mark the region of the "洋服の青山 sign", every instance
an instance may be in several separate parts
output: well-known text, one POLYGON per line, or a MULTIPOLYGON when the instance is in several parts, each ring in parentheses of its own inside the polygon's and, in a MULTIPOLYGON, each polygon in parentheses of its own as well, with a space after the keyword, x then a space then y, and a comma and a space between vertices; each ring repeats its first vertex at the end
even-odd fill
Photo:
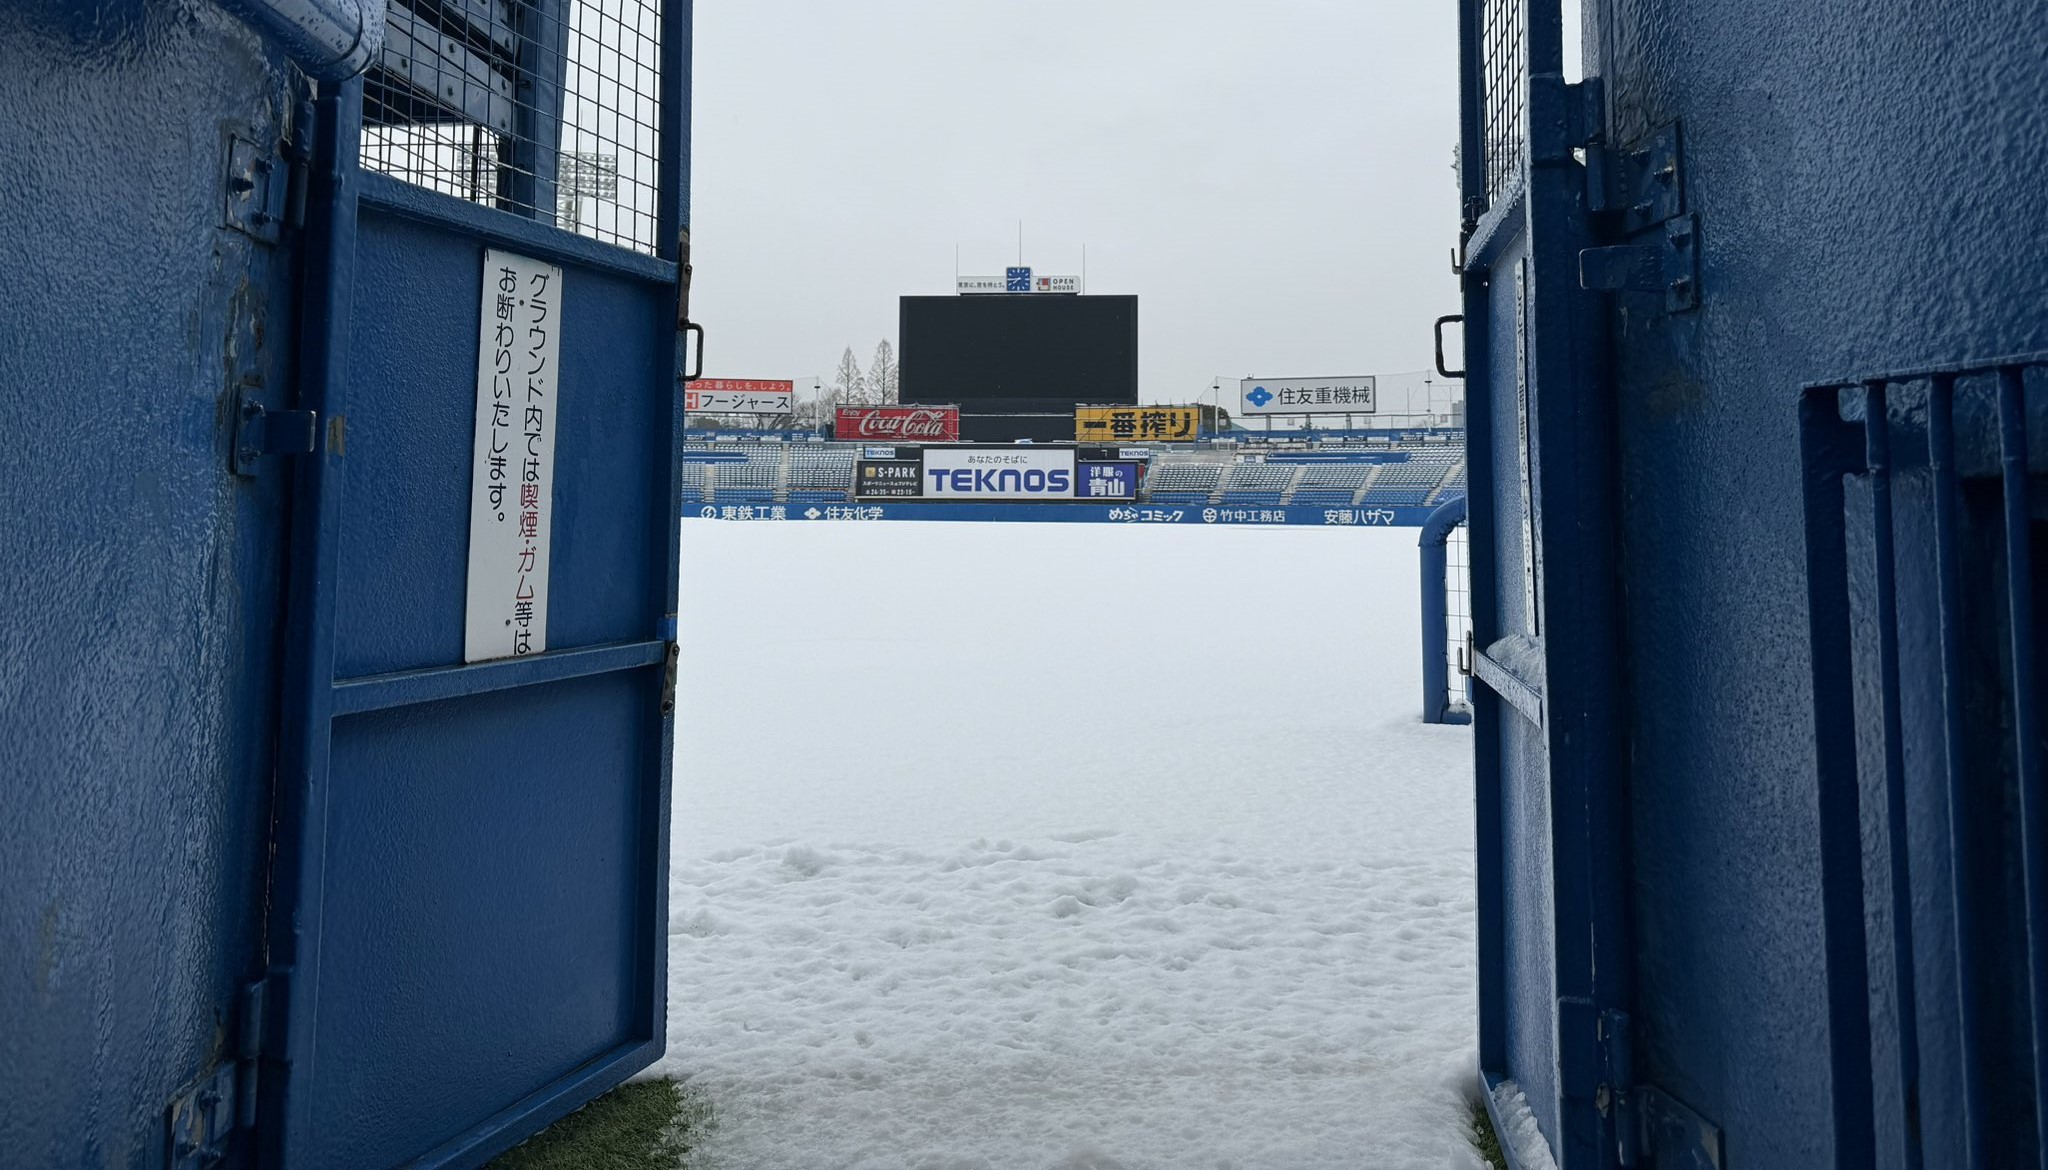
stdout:
POLYGON ((959 410, 954 407, 849 406, 837 407, 833 435, 841 440, 904 442, 927 441, 950 442, 959 440, 959 410))

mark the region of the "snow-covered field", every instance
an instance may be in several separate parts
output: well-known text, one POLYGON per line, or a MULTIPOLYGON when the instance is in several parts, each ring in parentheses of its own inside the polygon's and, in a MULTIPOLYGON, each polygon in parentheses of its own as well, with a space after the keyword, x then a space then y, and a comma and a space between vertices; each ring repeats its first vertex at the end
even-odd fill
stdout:
POLYGON ((657 1071, 692 1077, 720 1117, 704 1166, 723 1168, 1166 1168, 1462 1167, 1476 1165, 1463 1138, 1474 1046, 1470 734, 1420 723, 1415 530, 1245 530, 1043 525, 685 523, 681 607, 685 689, 679 706, 668 1055, 657 1071))

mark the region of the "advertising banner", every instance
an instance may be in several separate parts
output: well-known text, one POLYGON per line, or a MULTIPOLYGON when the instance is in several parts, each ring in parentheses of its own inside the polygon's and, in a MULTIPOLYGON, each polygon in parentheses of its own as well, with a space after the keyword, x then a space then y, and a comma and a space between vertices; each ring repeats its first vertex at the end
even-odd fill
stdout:
POLYGON ((1073 275, 1035 275, 1030 267, 1011 267, 1001 276, 956 276, 956 293, 961 295, 1019 293, 1076 295, 1080 292, 1080 277, 1073 275))
POLYGON ((1133 461, 1083 462, 1078 464, 1076 497, 1085 500, 1133 500, 1138 494, 1140 463, 1133 461))
POLYGON ((870 442, 957 442, 959 438, 959 411, 957 407, 903 406, 839 406, 836 411, 833 436, 837 439, 870 442))
POLYGON ((771 415, 790 414, 793 410, 793 383, 787 380, 701 378, 685 385, 685 411, 693 413, 745 413, 771 415))
POLYGON ((1071 449, 1033 449, 1026 447, 928 447, 922 451, 922 494, 924 499, 975 501, 1018 500, 1070 500, 1075 498, 1075 452, 1071 449))
POLYGON ((974 521, 985 522, 1161 524, 1219 527, 1307 527, 1338 528, 1421 527, 1435 510, 1435 505, 1329 508, 1301 505, 1273 506, 1265 508, 1151 504, 1071 502, 1057 508, 1026 503, 924 502, 891 501, 839 504, 706 504, 686 506, 685 517, 729 521, 867 522, 872 521, 974 521))
POLYGON ((921 495, 920 474, 921 461, 911 452, 908 458, 862 458, 855 461, 854 496, 859 499, 915 499, 921 495))
POLYGON ((1242 414, 1249 415, 1336 413, 1370 414, 1376 411, 1376 379, 1370 375, 1353 377, 1244 379, 1240 382, 1242 414))
POLYGON ((1191 441, 1200 436, 1201 410, 1200 406, 1085 406, 1075 408, 1076 440, 1082 442, 1191 441))

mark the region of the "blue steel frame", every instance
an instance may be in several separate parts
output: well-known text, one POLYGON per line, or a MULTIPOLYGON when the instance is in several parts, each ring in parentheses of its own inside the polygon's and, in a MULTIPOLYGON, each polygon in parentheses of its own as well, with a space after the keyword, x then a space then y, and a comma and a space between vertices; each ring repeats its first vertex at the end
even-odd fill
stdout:
MULTIPOLYGON (((1460 0, 1461 184, 1466 219, 1461 261, 1467 398, 1468 500, 1473 633, 1480 1065, 1489 1111, 1497 1110, 1494 1089, 1511 1077, 1548 1085, 1552 1098, 1530 1100, 1561 1168, 1575 1170, 1633 1160, 1638 1137, 1629 1023, 1632 975, 1622 738, 1627 709, 1620 693, 1614 439, 1605 393, 1604 303, 1578 286, 1578 253, 1591 243, 1585 169, 1573 150, 1599 140, 1598 82, 1567 86, 1562 75, 1562 19, 1558 0, 1460 0), (1509 492, 1530 511, 1537 635, 1510 632, 1501 625, 1507 581, 1519 582, 1524 565, 1503 562, 1500 503, 1509 492), (1507 905, 1539 872, 1550 907, 1549 974, 1514 960, 1507 905), (1502 189, 1488 192, 1488 85, 1519 79, 1520 133, 1508 140, 1521 154, 1502 189), (1528 500, 1494 473, 1497 444, 1523 441, 1497 431, 1501 399, 1526 377, 1528 500), (1510 855, 1509 796, 1519 804, 1548 802, 1546 857, 1510 855), (1485 13, 1523 8, 1519 59, 1504 71, 1486 57, 1485 13), (1500 319, 1494 297, 1526 270, 1526 320, 1500 319), (1511 1020, 1547 1020, 1548 1052, 1518 1053, 1511 1020), (1508 748, 1507 721, 1524 721, 1514 741, 1541 744, 1542 765, 1508 748), (1500 369, 1495 355, 1515 352, 1522 336, 1524 370, 1500 369)), ((1538 924, 1516 923, 1522 938, 1538 924)))
POLYGON ((1467 509, 1466 498, 1459 497, 1445 502, 1429 515, 1419 535, 1422 654, 1423 721, 1428 723, 1469 722, 1469 715, 1452 715, 1449 698, 1447 590, 1447 541, 1457 526, 1465 522, 1467 509))
MULTIPOLYGON (((343 680, 335 676, 335 603, 346 419, 350 397, 347 369, 355 291, 357 212, 361 204, 458 228, 480 239, 546 260, 609 272, 670 289, 669 319, 680 321, 687 293, 682 241, 687 240, 691 2, 667 0, 663 7, 658 257, 645 257, 492 210, 433 194, 358 167, 363 81, 359 78, 324 88, 316 101, 302 292, 298 406, 318 411, 328 435, 318 455, 299 461, 295 486, 298 526, 291 552, 272 886, 265 960, 268 1013, 254 1021, 262 1031, 259 1160, 265 1166, 290 1167, 313 1120, 311 1093, 294 1091, 290 1072, 312 1067, 312 1029, 289 1024, 312 1019, 319 997, 330 728, 343 715, 667 663, 673 672, 680 529, 667 524, 666 593, 671 607, 660 621, 660 640, 557 651, 531 657, 343 680)), ((600 1056, 407 1163, 421 1168, 478 1164, 577 1108, 658 1058, 665 1048, 667 883, 674 721, 665 707, 659 750, 662 778, 638 881, 651 893, 653 922, 643 936, 650 999, 640 1006, 642 1041, 600 1056)), ((680 518, 683 415, 679 393, 670 417, 667 514, 680 518)), ((681 377, 682 342, 678 334, 672 374, 681 377)))
POLYGON ((1991 1013, 1981 996, 1980 959, 2007 957, 1981 927, 1985 912, 1970 834, 1995 809, 1982 796, 1997 780, 1974 772, 1967 751, 1973 729, 1964 709, 1973 663, 1966 658, 1960 499, 1959 386, 1972 382, 1990 391, 1991 409, 1972 418, 1964 443, 1996 450, 1976 452, 1979 471, 1993 472, 2000 488, 2000 550, 2004 555, 2006 738, 2015 783, 2024 928, 2019 956, 2029 1022, 2026 1047, 2037 1149, 2048 1159, 2048 804, 2044 804, 2035 634, 2026 373, 2048 374, 2048 353, 1908 370, 1809 384, 1799 401, 1815 709, 1827 999, 1837 1168, 1876 1165, 1880 1127, 1872 1015, 1879 1007, 1871 985, 1859 744, 1872 723, 1879 741, 1887 831, 1882 866, 1890 892, 1891 952, 1900 1131, 1907 1166, 1922 1164, 1919 1014, 1928 1008, 1917 991, 1908 813, 1907 729, 1902 714, 1900 564, 1893 499, 1895 473, 1918 463, 1919 451, 1894 449, 1894 434, 1921 438, 1932 493, 1935 612, 1918 614, 1911 630, 1934 629, 1939 644, 1940 778, 1946 794, 1949 911, 1955 925, 1952 1008, 1961 1056, 1963 1165, 1990 1166, 1991 1106, 1985 1044, 1991 1013), (1870 619, 1875 623, 1877 710, 1859 710, 1868 693, 1858 685, 1847 482, 1868 484, 1870 619))

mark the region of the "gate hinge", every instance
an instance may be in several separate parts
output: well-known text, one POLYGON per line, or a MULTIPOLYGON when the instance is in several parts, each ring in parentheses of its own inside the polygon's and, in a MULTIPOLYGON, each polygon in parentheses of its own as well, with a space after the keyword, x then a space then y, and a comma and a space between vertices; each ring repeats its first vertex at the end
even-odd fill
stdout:
POLYGON ((265 407, 246 386, 237 390, 233 444, 233 471, 240 476, 256 476, 262 458, 267 456, 311 454, 318 449, 319 421, 317 412, 308 410, 272 410, 265 407))
POLYGON ((1699 305, 1699 246, 1697 214, 1687 214, 1665 223, 1662 243, 1649 245, 1622 245, 1587 249, 1580 252, 1580 288, 1591 290, 1640 291, 1664 291, 1666 311, 1674 313, 1694 309, 1699 305))
POLYGON ((664 716, 672 714, 675 708, 675 693, 679 660, 679 644, 672 640, 667 643, 665 659, 665 670, 663 692, 660 710, 664 716))
POLYGON ((1538 74, 1528 80, 1529 142, 1532 164, 1568 162, 1576 149, 1589 148, 1604 138, 1605 126, 1604 84, 1597 76, 1577 83, 1567 83, 1559 74, 1538 74))
POLYGON ((279 241, 282 225, 290 210, 291 174, 278 150, 234 134, 229 141, 225 180, 224 225, 265 244, 274 244, 279 241))
POLYGON ((236 1005, 235 1047, 232 1059, 222 1059, 174 1097, 166 1108, 166 1170, 213 1170, 226 1162, 235 1131, 255 1128, 260 1064, 266 1044, 273 976, 244 985, 236 1005))
POLYGON ((1675 218, 1684 210, 1684 175, 1679 123, 1674 122, 1654 131, 1638 150, 1624 150, 1596 145, 1586 147, 1586 178, 1589 211, 1597 213, 1620 212, 1622 235, 1630 235, 1675 218))
POLYGON ((1630 1168, 1637 1167, 1639 1147, 1633 1086, 1632 1043, 1628 1013, 1613 1009, 1601 1011, 1598 1023, 1603 1075, 1603 1081, 1596 1095, 1596 1103, 1602 1114, 1609 1118, 1616 1146, 1616 1157, 1619 1167, 1630 1168))
POLYGON ((1725 1170, 1722 1131, 1689 1107, 1651 1084, 1635 1090, 1642 1164, 1646 1170, 1725 1170))
POLYGON ((237 1118, 237 1065, 233 1062, 222 1062, 181 1091, 167 1106, 166 1170, 209 1170, 224 1163, 237 1118))

